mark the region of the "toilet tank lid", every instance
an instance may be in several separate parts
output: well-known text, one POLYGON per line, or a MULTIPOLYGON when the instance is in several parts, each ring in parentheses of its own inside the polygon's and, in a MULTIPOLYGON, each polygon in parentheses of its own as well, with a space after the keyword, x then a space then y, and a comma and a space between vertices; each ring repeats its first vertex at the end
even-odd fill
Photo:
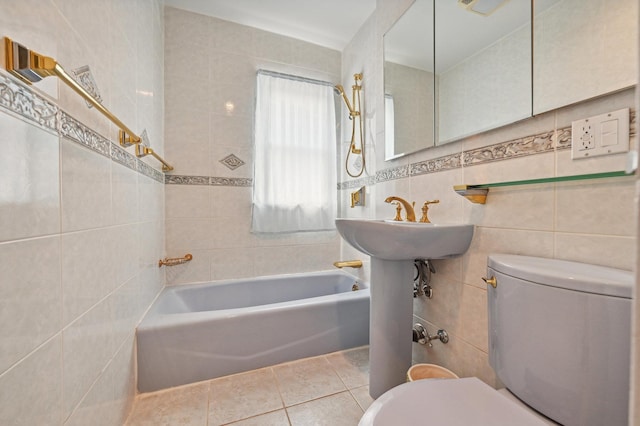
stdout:
POLYGON ((494 270, 510 276, 537 283, 572 290, 631 299, 634 279, 633 272, 619 269, 564 260, 505 254, 491 254, 488 259, 488 267, 494 270))

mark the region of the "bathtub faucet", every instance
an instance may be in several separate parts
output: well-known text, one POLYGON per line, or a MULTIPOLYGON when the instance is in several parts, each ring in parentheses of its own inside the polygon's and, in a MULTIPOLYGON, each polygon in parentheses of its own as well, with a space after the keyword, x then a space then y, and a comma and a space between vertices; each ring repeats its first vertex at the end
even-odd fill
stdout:
POLYGON ((361 268, 363 265, 361 260, 351 260, 347 261, 337 261, 333 263, 334 266, 338 268, 348 267, 355 268, 361 268))

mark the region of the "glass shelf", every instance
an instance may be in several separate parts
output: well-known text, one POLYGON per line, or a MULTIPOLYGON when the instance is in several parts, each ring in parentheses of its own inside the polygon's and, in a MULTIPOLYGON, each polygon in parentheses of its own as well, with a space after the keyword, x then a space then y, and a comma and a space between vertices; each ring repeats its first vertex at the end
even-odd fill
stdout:
POLYGON ((536 184, 551 183, 570 181, 598 179, 616 177, 633 176, 625 171, 615 171, 611 172, 575 175, 523 180, 471 185, 454 185, 454 191, 474 203, 485 204, 489 188, 536 184))

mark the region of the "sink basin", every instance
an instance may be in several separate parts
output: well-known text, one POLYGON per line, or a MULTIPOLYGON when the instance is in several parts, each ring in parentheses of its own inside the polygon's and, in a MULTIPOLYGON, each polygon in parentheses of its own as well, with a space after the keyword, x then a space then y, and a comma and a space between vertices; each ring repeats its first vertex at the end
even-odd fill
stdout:
POLYGON ((469 247, 474 231, 474 226, 470 224, 440 224, 363 219, 336 219, 336 226, 341 235, 351 246, 364 253, 375 258, 387 260, 438 259, 455 257, 464 254, 469 247))

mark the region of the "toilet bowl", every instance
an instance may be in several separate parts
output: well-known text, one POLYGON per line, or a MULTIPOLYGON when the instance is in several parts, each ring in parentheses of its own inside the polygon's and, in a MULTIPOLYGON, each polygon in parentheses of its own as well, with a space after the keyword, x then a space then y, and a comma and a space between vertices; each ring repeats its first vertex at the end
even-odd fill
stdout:
POLYGON ((411 426, 415 425, 442 426, 462 425, 487 426, 545 426, 557 424, 536 413, 513 397, 507 397, 501 391, 497 391, 478 379, 468 378, 444 380, 436 379, 420 380, 403 384, 389 390, 371 404, 359 422, 359 426, 411 426))
POLYGON ((488 334, 489 363, 506 389, 496 390, 477 378, 419 380, 399 385, 380 396, 365 412, 358 426, 468 425, 481 426, 519 425, 612 426, 627 426, 629 401, 631 297, 634 280, 633 272, 560 260, 510 255, 490 255, 488 261, 487 276, 488 334))

